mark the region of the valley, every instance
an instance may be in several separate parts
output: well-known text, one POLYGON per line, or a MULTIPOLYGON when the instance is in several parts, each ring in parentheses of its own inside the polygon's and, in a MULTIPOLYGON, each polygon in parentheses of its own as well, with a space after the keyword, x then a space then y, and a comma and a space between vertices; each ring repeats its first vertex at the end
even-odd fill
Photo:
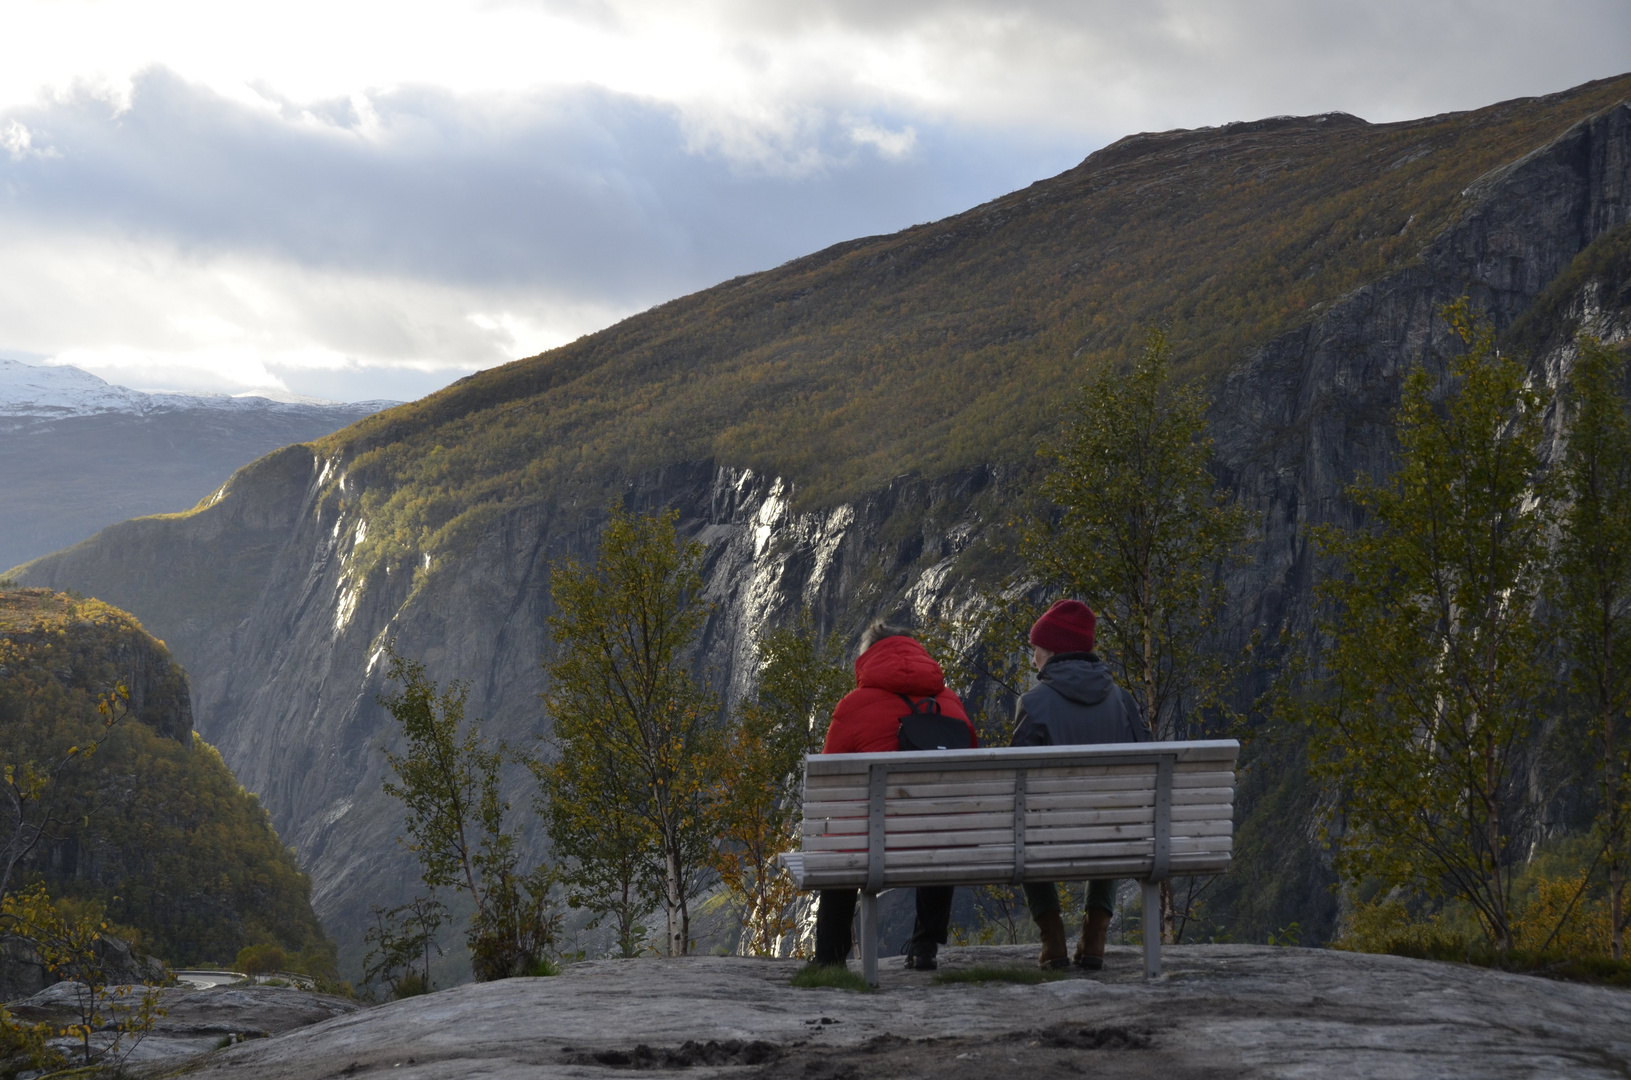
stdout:
MULTIPOLYGON (((748 690, 757 638, 802 610, 851 644, 872 616, 947 614, 1012 564, 997 540, 1027 491, 1037 446, 1086 372, 1123 361, 1150 321, 1166 325, 1179 369, 1209 388, 1217 472, 1250 514, 1250 557, 1228 571, 1227 648, 1311 631, 1316 570, 1306 527, 1354 517, 1346 485, 1390 470, 1400 379, 1414 363, 1440 368, 1451 343, 1438 309, 1463 294, 1488 314, 1537 379, 1557 381, 1580 330, 1620 344, 1631 335, 1631 76, 1468 112, 1380 126, 1337 113, 1127 137, 1062 174, 947 220, 846 244, 670 302, 557 350, 474 375, 441 392, 255 460, 189 512, 123 522, 10 572, 24 584, 77 590, 129 610, 168 644, 190 673, 196 727, 261 801, 313 880, 312 905, 354 972, 368 905, 406 898, 413 860, 396 844, 400 810, 380 792, 392 732, 379 705, 385 642, 423 661, 434 678, 468 680, 470 709, 495 735, 533 746, 548 734, 539 703, 552 560, 589 557, 608 501, 639 511, 677 508, 682 530, 705 544, 710 617, 696 662, 730 701, 748 690)), ((1269 745, 1243 773, 1237 864, 1218 911, 1245 941, 1298 921, 1312 943, 1329 935, 1336 913, 1305 790, 1269 745)))

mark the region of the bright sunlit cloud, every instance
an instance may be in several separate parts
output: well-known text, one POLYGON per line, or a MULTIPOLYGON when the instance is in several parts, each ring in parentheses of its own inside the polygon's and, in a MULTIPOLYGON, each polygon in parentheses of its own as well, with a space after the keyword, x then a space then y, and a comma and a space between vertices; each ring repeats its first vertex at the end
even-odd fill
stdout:
POLYGON ((1561 89, 1631 67, 1631 7, 1622 0, 1303 2, 1299 0, 1166 0, 1133 6, 1108 0, 383 0, 248 0, 233 4, 187 0, 9 0, 0 73, 0 348, 82 365, 133 385, 179 389, 281 389, 320 396, 409 397, 473 370, 560 344, 656 302, 844 240, 947 215, 1064 168, 1128 132, 1336 109, 1392 121, 1561 89))

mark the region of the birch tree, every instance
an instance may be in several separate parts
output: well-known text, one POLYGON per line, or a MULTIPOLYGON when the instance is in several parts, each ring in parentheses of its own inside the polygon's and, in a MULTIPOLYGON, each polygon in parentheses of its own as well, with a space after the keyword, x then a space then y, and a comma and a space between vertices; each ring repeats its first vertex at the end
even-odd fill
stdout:
POLYGON ((1598 754, 1599 807, 1597 819, 1609 881, 1611 952, 1615 960, 1624 958, 1625 890, 1631 843, 1631 732, 1626 731, 1631 702, 1631 422, 1625 392, 1625 359, 1593 338, 1582 337, 1565 398, 1569 419, 1567 439, 1558 464, 1560 496, 1567 506, 1560 519, 1555 593, 1576 692, 1590 716, 1589 729, 1598 754))
POLYGON ((1494 332, 1461 301, 1443 311, 1465 347, 1448 365, 1448 393, 1437 402, 1438 379, 1420 367, 1406 377, 1398 419, 1401 466, 1387 483, 1360 482, 1350 492, 1370 520, 1360 529, 1322 529, 1315 538, 1340 570, 1319 588, 1331 607, 1324 658, 1329 696, 1315 710, 1312 746, 1316 773, 1334 783, 1342 801, 1336 868, 1352 883, 1373 879, 1433 898, 1459 897, 1475 910, 1492 945, 1508 951, 1513 943, 1512 871, 1526 822, 1525 768, 1548 681, 1539 653, 1545 635, 1536 610, 1547 561, 1548 493, 1540 477, 1545 394, 1527 383, 1524 367, 1496 351, 1494 332))
MULTIPOLYGON (((1042 450, 1050 464, 1039 489, 1049 508, 1032 520, 1021 541, 1027 569, 1049 589, 1084 600, 1097 614, 1097 647, 1137 702, 1156 740, 1188 739, 1198 727, 1202 709, 1217 700, 1232 674, 1229 666, 1205 646, 1224 604, 1220 569, 1238 548, 1244 531, 1244 513, 1226 497, 1210 470, 1211 444, 1205 435, 1205 400, 1197 386, 1175 382, 1170 372, 1170 348, 1161 330, 1151 328, 1142 354, 1128 373, 1105 370, 1084 385, 1069 412, 1060 439, 1042 450)), ((1162 938, 1173 940, 1175 920, 1170 882, 1161 883, 1162 938)))
MULTIPOLYGON (((648 838, 646 881, 654 882, 666 919, 664 952, 678 957, 690 947, 690 901, 700 894, 712 842, 721 734, 717 699, 692 676, 689 661, 709 609, 701 597, 703 547, 677 536, 677 512, 637 517, 614 508, 603 533, 596 565, 587 568, 568 558, 551 567, 555 613, 549 620, 555 651, 545 663, 549 684, 545 702, 552 721, 556 767, 552 796, 568 804, 550 818, 554 826, 566 815, 592 834, 594 814, 579 813, 577 805, 593 799, 611 800, 616 808, 606 816, 608 851, 620 851, 631 819, 641 823, 648 838), (599 778, 616 776, 618 786, 609 789, 599 778), (586 761, 604 762, 604 767, 582 768, 586 761)), ((578 844, 578 873, 595 857, 591 843, 578 844)))
MULTIPOLYGON (((420 663, 397 653, 393 644, 387 646, 388 678, 401 689, 378 699, 399 724, 407 746, 403 753, 385 753, 396 779, 383 784, 385 793, 402 801, 406 811, 404 843, 419 859, 423 884, 430 890, 451 889, 469 896, 474 909, 467 937, 474 975, 480 982, 528 974, 545 968, 560 922, 549 901, 554 875, 545 863, 522 872, 510 804, 502 797, 502 768, 523 761, 502 743, 488 747, 479 720, 465 723, 466 686, 456 681, 441 689, 420 663)), ((413 909, 398 909, 399 918, 413 909)))
POLYGON ((727 736, 719 777, 718 845, 712 863, 743 912, 744 946, 752 955, 779 956, 782 940, 798 927, 797 906, 801 894, 789 877, 777 867, 777 855, 798 848, 797 828, 802 812, 802 765, 805 755, 820 750, 834 706, 853 685, 853 678, 841 665, 841 646, 835 635, 824 642, 817 638, 806 616, 792 626, 766 635, 759 647, 759 678, 756 696, 741 706, 727 736))
POLYGON ((1241 542, 1244 514, 1226 498, 1209 468, 1211 444, 1205 435, 1205 398, 1194 384, 1178 384, 1170 373, 1170 348, 1161 330, 1151 328, 1142 354, 1127 374, 1106 370, 1087 382, 1072 405, 1059 440, 1042 450, 1050 466, 1039 487, 1050 509, 1033 520, 1021 543, 1027 568, 1048 586, 1085 601, 1098 616, 1097 645, 1134 697, 1157 740, 1188 737, 1197 706, 1213 699, 1227 674, 1202 645, 1223 607, 1219 568, 1241 542))

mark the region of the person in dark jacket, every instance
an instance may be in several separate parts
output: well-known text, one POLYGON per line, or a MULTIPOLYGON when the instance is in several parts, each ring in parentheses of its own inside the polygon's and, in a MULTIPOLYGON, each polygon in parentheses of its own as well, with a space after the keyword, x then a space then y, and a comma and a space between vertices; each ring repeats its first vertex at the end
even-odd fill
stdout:
MULTIPOLYGON (((1018 699, 1012 746, 1038 746, 1146 742, 1153 736, 1128 691, 1115 683, 1105 663, 1093 652, 1096 617, 1088 606, 1076 600, 1060 600, 1036 621, 1029 635, 1039 685, 1018 699)), ((1091 970, 1102 969, 1107 931, 1113 914, 1117 880, 1095 880, 1090 883, 1074 963, 1091 970)), ((1056 883, 1026 883, 1024 888, 1030 912, 1041 933, 1043 947, 1038 962, 1045 970, 1068 967, 1066 939, 1056 883)))
MULTIPOLYGON (((856 687, 836 705, 822 753, 873 753, 898 751, 900 719, 915 709, 921 712, 929 698, 935 702, 940 714, 968 724, 969 746, 978 745, 974 730, 957 695, 945 686, 942 669, 905 628, 877 621, 864 633, 855 667, 856 687)), ((947 941, 954 886, 933 886, 916 888, 916 920, 905 966, 921 970, 935 970, 938 947, 947 941)), ((827 889, 819 892, 816 926, 815 963, 843 965, 852 946, 851 925, 859 894, 856 889, 827 889)))

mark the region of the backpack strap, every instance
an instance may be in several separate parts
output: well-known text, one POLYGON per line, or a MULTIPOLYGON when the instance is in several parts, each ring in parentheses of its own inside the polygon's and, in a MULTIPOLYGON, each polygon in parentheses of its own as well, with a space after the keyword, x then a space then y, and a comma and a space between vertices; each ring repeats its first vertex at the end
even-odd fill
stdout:
POLYGON ((897 692, 897 696, 901 697, 913 715, 941 715, 941 710, 937 698, 931 697, 916 701, 906 694, 897 692), (919 709, 920 705, 925 707, 919 709))

